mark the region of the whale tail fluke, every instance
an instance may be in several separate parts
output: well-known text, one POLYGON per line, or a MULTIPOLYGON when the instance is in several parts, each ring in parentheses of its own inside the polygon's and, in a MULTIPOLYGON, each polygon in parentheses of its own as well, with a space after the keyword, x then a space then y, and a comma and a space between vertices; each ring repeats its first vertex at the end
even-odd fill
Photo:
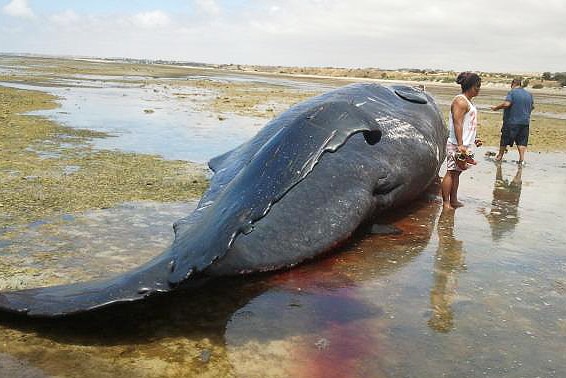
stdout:
POLYGON ((36 317, 53 317, 69 315, 100 308, 113 304, 136 301, 151 296, 169 291, 174 288, 168 283, 170 253, 167 251, 147 263, 133 270, 108 279, 96 280, 56 286, 26 289, 16 291, 0 293, 0 311, 8 312, 36 317))

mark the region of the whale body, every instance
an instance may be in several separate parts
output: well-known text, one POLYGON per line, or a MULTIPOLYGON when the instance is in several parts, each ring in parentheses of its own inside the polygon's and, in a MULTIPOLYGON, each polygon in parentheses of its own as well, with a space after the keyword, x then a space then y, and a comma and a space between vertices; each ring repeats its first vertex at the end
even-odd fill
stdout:
POLYGON ((427 92, 408 86, 387 86, 363 83, 345 86, 297 104, 269 122, 251 139, 233 150, 211 160, 208 165, 214 173, 209 186, 196 208, 190 215, 174 223, 175 238, 171 246, 162 253, 140 267, 110 279, 0 293, 0 310, 38 317, 62 316, 89 311, 117 303, 135 301, 182 287, 197 287, 215 277, 268 271, 291 267, 329 251, 349 238, 359 226, 377 217, 382 212, 402 205, 418 197, 434 180, 444 159, 447 131, 441 114, 433 99, 427 92))

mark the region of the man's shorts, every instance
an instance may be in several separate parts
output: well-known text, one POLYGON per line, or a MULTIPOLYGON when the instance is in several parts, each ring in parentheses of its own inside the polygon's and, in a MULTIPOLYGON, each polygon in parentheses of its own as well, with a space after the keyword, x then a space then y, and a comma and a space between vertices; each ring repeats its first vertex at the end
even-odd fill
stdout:
POLYGON ((509 124, 507 125, 503 125, 501 131, 500 146, 510 146, 512 147, 515 143, 519 146, 528 146, 529 129, 529 125, 519 125, 509 124))

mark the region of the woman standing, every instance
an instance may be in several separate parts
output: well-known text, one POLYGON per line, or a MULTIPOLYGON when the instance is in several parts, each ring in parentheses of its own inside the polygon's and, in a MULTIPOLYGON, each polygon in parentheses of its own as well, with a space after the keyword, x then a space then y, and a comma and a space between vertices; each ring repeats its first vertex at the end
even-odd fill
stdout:
POLYGON ((461 87, 462 93, 456 96, 452 101, 449 118, 449 136, 446 148, 447 155, 446 159, 447 165, 447 171, 441 184, 444 209, 451 209, 464 205, 456 199, 459 185, 459 177, 462 171, 467 169, 469 163, 476 164, 471 159, 467 163, 465 157, 472 153, 472 147, 476 140, 477 122, 477 110, 471 101, 475 97, 479 94, 481 83, 481 78, 477 74, 470 72, 463 72, 458 75, 456 81, 461 87))

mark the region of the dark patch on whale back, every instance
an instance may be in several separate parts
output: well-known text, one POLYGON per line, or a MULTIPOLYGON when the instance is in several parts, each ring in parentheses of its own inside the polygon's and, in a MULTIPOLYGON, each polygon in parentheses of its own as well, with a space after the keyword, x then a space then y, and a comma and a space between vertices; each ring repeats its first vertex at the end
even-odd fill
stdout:
POLYGON ((394 90, 397 95, 403 99, 407 101, 419 104, 427 104, 428 102, 426 95, 422 92, 412 87, 398 87, 394 89, 394 90))

